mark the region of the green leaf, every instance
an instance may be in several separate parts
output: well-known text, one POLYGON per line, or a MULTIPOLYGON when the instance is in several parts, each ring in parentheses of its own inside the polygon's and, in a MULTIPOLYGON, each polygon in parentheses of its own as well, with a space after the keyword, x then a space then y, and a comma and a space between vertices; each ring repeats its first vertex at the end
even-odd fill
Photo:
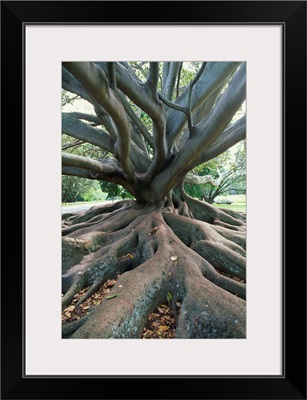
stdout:
POLYGON ((107 299, 111 299, 119 296, 123 293, 119 293, 117 294, 111 295, 107 297, 107 299))
POLYGON ((172 295, 170 291, 169 293, 168 291, 167 296, 166 298, 169 303, 172 299, 172 295))

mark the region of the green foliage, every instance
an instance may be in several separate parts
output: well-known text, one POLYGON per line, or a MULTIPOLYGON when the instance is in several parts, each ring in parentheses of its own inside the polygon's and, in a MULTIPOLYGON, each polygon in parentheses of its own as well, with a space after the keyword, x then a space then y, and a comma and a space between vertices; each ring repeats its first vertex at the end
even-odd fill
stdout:
POLYGON ((193 197, 207 202, 212 203, 215 198, 220 195, 227 195, 231 189, 238 193, 246 193, 246 150, 244 144, 241 144, 236 150, 230 149, 224 153, 206 163, 197 166, 192 172, 198 176, 211 175, 214 179, 218 178, 220 174, 224 174, 219 186, 213 186, 209 183, 198 185, 185 184, 184 188, 187 194, 193 197))
POLYGON ((65 203, 80 201, 84 201, 104 199, 105 195, 101 191, 99 187, 98 182, 86 179, 73 176, 62 176, 62 202, 65 203), (91 195, 94 197, 92 199, 91 195))
POLYGON ((208 186, 208 184, 202 185, 186 184, 185 182, 184 187, 184 189, 186 193, 190 196, 201 200, 204 198, 205 186, 208 186))
MULTIPOLYGON (((66 203, 80 201, 85 201, 104 200, 106 196, 102 191, 97 181, 73 176, 62 176, 62 202, 66 203)), ((62 150, 67 153, 79 155, 92 158, 103 158, 107 153, 89 143, 85 143, 79 140, 62 133, 62 150)), ((62 103, 63 101, 63 90, 62 92, 62 103)))
POLYGON ((87 191, 83 194, 83 197, 84 201, 92 201, 105 200, 107 196, 105 192, 104 194, 101 190, 99 183, 96 181, 91 181, 91 184, 87 191))
POLYGON ((167 296, 166 298, 168 303, 170 303, 172 299, 172 297, 173 297, 171 292, 169 292, 168 291, 167 296))
POLYGON ((122 199, 129 198, 133 198, 133 197, 127 190, 120 186, 114 183, 106 181, 100 181, 99 183, 100 187, 103 192, 107 193, 107 195, 106 199, 111 199, 118 198, 122 199))
POLYGON ((61 101, 62 107, 66 105, 67 104, 73 104, 74 100, 75 100, 80 97, 76 95, 74 95, 70 93, 65 90, 62 89, 61 94, 61 101))

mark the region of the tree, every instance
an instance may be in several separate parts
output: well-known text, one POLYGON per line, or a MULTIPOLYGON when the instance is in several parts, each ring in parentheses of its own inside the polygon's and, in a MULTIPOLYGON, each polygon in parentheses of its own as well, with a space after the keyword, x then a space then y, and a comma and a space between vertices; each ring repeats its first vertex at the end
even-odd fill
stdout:
POLYGON ((93 104, 96 115, 62 114, 62 132, 67 135, 95 146, 105 155, 95 158, 62 152, 62 174, 119 184, 136 199, 122 200, 111 205, 94 207, 84 213, 78 213, 68 218, 63 229, 62 296, 63 308, 68 306, 77 292, 86 287, 90 288, 77 303, 77 307, 97 291, 106 280, 120 277, 108 297, 90 313, 76 321, 63 326, 63 336, 74 338, 137 338, 141 335, 150 312, 168 298, 177 320, 176 338, 244 338, 246 334, 245 291, 246 268, 245 247, 245 221, 243 216, 230 210, 219 209, 205 202, 201 202, 187 195, 184 190, 184 181, 197 166, 214 158, 245 138, 245 116, 234 121, 234 116, 245 99, 246 63, 234 62, 207 62, 196 64, 177 62, 64 62, 62 72, 63 88, 93 104), (179 301, 181 305, 179 314, 176 307, 179 301))
POLYGON ((100 181, 100 187, 103 192, 107 193, 107 199, 122 198, 120 199, 133 198, 133 196, 125 189, 119 185, 116 184, 111 182, 104 181, 100 181))
POLYGON ((64 203, 68 203, 72 202, 81 201, 84 199, 84 195, 88 190, 88 189, 92 187, 93 181, 85 179, 81 179, 77 177, 71 176, 63 176, 62 179, 62 202, 64 203))
POLYGON ((196 175, 191 179, 185 179, 185 191, 192 196, 212 204, 216 197, 227 193, 231 190, 242 193, 246 193, 246 152, 244 148, 242 149, 239 148, 234 155, 234 160, 231 160, 232 156, 229 150, 226 152, 212 160, 195 168, 194 171, 196 175), (205 176, 205 180, 201 179, 205 176))
MULTIPOLYGON (((99 200, 105 196, 99 189, 99 185, 97 181, 87 179, 83 179, 76 176, 68 176, 62 175, 62 202, 73 202, 83 200, 99 200)), ((64 134, 62 136, 62 150, 69 153, 90 157, 104 156, 106 154, 102 150, 91 144, 64 134)), ((70 93, 62 89, 61 97, 62 99, 62 111, 65 111, 65 106, 69 105, 73 106, 76 100, 80 100, 79 96, 70 93)), ((82 119, 82 114, 78 113, 78 117, 82 119)), ((71 116, 77 115, 74 113, 70 113, 71 116)))

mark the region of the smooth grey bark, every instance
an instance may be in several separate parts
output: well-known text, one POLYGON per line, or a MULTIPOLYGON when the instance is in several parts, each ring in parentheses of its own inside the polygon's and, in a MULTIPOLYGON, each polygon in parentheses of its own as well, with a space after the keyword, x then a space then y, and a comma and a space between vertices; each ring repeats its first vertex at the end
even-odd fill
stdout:
POLYGON ((165 63, 169 65, 168 66, 167 71, 163 74, 163 78, 165 75, 165 79, 163 81, 162 93, 167 99, 171 100, 173 95, 174 90, 177 79, 178 74, 181 63, 179 62, 174 62, 172 63, 165 63))
POLYGON ((74 138, 79 139, 97 146, 100 148, 112 153, 115 143, 111 136, 110 136, 108 132, 100 129, 96 129, 87 124, 80 120, 68 114, 64 113, 62 115, 62 132, 74 138))
POLYGON ((64 114, 62 126, 63 132, 77 139, 91 143, 110 153, 117 161, 117 169, 107 173, 107 169, 93 165, 92 175, 83 169, 90 171, 90 163, 80 158, 80 163, 75 159, 73 165, 68 165, 66 156, 63 172, 70 174, 74 171, 83 177, 89 174, 92 179, 102 179, 121 184, 132 192, 139 201, 151 203, 162 201, 176 184, 183 179, 188 172, 201 163, 217 156, 244 138, 246 133, 246 121, 245 116, 230 126, 232 118, 245 99, 245 89, 246 74, 245 63, 233 62, 205 62, 180 96, 172 100, 182 63, 165 62, 161 69, 159 62, 150 62, 146 81, 142 82, 132 71, 128 63, 82 62, 65 62, 63 66, 63 88, 79 95, 93 104, 97 116, 88 116, 80 114, 64 114), (151 127, 145 126, 137 110, 147 114, 151 122, 151 127), (90 126, 90 122, 98 124, 100 120, 103 129, 90 126), (162 93, 159 88, 162 82, 162 93))
MULTIPOLYGON (((193 114, 199 106, 231 75, 240 64, 232 62, 226 63, 221 63, 217 62, 215 63, 207 63, 206 67, 197 83, 195 84, 192 97, 191 108, 193 114)), ((167 120, 168 122, 167 126, 168 144, 172 143, 185 126, 186 121, 184 116, 177 114, 173 109, 169 109, 167 113, 167 120)), ((186 106, 188 103, 189 90, 187 88, 177 100, 176 103, 180 105, 186 106)))

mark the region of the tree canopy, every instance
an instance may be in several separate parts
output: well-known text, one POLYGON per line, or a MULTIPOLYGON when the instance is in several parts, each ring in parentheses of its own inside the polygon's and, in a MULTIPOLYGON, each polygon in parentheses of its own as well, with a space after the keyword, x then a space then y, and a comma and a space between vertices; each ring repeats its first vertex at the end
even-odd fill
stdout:
POLYGON ((63 88, 82 97, 93 104, 96 115, 91 115, 80 113, 63 113, 62 126, 63 133, 76 139, 93 145, 100 150, 100 155, 94 157, 73 155, 63 152, 63 174, 108 181, 122 185, 140 201, 151 203, 163 200, 173 187, 184 178, 187 173, 200 164, 217 156, 245 137, 246 120, 244 116, 231 124, 232 119, 245 99, 245 64, 233 62, 214 62, 202 63, 194 76, 190 68, 183 74, 183 63, 176 62, 124 63, 82 63, 63 63, 63 88))

